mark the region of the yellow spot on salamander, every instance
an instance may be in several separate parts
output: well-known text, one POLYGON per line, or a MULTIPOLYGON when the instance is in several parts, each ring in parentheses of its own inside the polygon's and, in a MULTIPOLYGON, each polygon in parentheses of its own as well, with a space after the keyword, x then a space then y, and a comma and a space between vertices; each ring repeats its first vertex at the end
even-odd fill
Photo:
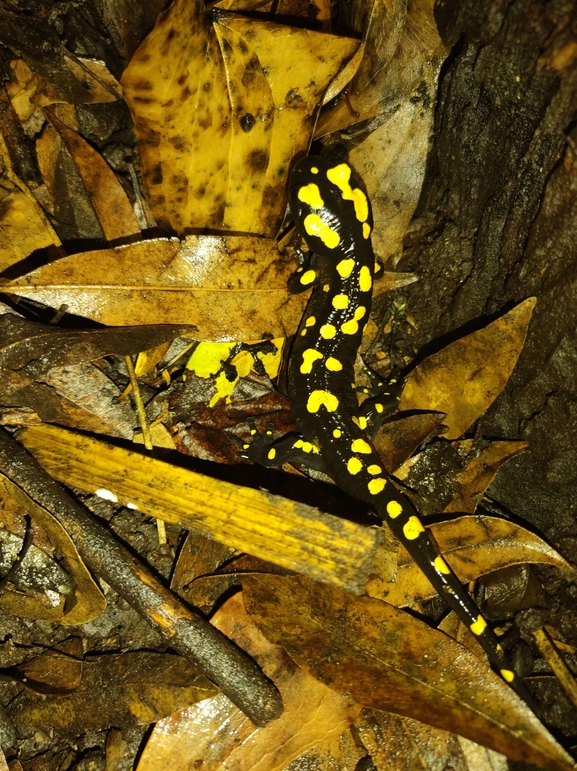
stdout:
POLYGON ((370 269, 366 266, 363 266, 360 271, 359 276, 359 286, 362 292, 367 292, 371 290, 372 284, 372 278, 370 269))
POLYGON ((341 438, 342 434, 342 432, 339 428, 333 430, 333 437, 337 439, 341 438))
POLYGON ((323 284, 323 292, 324 292, 328 293, 330 290, 330 286, 329 284, 325 284, 324 286, 323 284))
POLYGON ((336 328, 331 324, 326 324, 320 327, 320 334, 323 339, 331 339, 335 337, 336 333, 336 328))
POLYGON ((380 493, 384 488, 386 484, 386 480, 382 478, 378 478, 371 480, 368 484, 368 490, 372 495, 376 495, 380 493))
POLYGON ((366 312, 366 308, 362 305, 355 309, 354 318, 346 322, 341 325, 341 330, 344 334, 353 335, 357 333, 359 328, 358 321, 363 318, 366 312))
POLYGON ((437 556, 434 561, 434 566, 438 573, 447 575, 451 572, 449 567, 445 561, 441 556, 437 556))
POLYGON ((269 451, 267 456, 269 460, 273 460, 275 458, 276 454, 276 449, 272 448, 269 451))
POLYGON ((336 294, 332 299, 332 304, 335 309, 339 310, 346 309, 349 303, 349 299, 347 295, 343 294, 336 294))
POLYGON ((415 515, 411 515, 403 527, 403 531, 404 535, 407 540, 414 540, 418 538, 420 534, 425 532, 425 528, 420 521, 415 515))
POLYGON ((315 326, 314 325, 316 322, 316 318, 313 316, 311 316, 306 320, 305 325, 307 327, 315 326))
POLYGON ((484 618, 480 614, 476 621, 470 625, 470 629, 472 633, 478 636, 482 634, 486 628, 487 624, 484 618))
POLYGON ((397 501, 388 501, 386 508, 388 515, 393 519, 397 517, 402 513, 403 509, 401 504, 397 501))
POLYGON ((355 439, 351 445, 351 450, 354 452, 364 454, 371 454, 372 450, 371 446, 363 439, 355 439))
POLYGON ((330 371, 342 371, 342 365, 340 361, 333 357, 328 357, 325 363, 326 368, 330 371))
MULTIPOLYGON (((368 239, 371 233, 371 229, 370 225, 366 222, 362 224, 363 238, 368 239)), ((376 269, 375 272, 377 272, 376 269)))
POLYGON ((382 471, 381 467, 379 465, 375 464, 371 464, 367 469, 368 473, 372 475, 376 475, 381 473, 382 471))
POLYGON ((363 191, 358 188, 352 188, 349 181, 351 176, 352 170, 348 164, 343 163, 332 168, 327 171, 327 178, 341 190, 343 199, 352 201, 354 206, 356 217, 358 221, 363 222, 367 221, 369 210, 367 198, 363 191))
POLYGON ((293 448, 298 449, 302 449, 304 442, 304 440, 302 439, 297 439, 293 444, 293 448))
POLYGON ((319 169, 317 167, 313 166, 310 170, 312 174, 316 174, 315 175, 319 173, 319 169))
POLYGON ((360 472, 363 466, 362 462, 358 458, 352 457, 347 463, 347 470, 351 475, 355 475, 360 472))
POLYGON ((311 213, 306 216, 303 222, 304 227, 307 234, 318 237, 329 249, 334 249, 340 244, 340 236, 337 231, 333 230, 327 223, 323 221, 319 215, 315 213, 311 213))
POLYGON ((317 209, 323 208, 325 204, 321 196, 319 188, 316 184, 312 183, 300 188, 297 195, 299 200, 311 206, 312 208, 317 209))
POLYGON ((363 416, 358 417, 354 416, 353 416, 352 420, 361 430, 365 430, 367 427, 367 419, 363 416))
POLYGON ((376 402, 375 407, 378 413, 382 413, 384 410, 384 408, 382 404, 376 402))
POLYGON ((300 277, 300 283, 305 286, 311 284, 315 280, 316 276, 316 272, 313 270, 308 270, 300 277))
POLYGON ((501 645, 499 644, 497 644, 496 649, 498 653, 503 654, 504 654, 504 651, 501 645))
POLYGON ((514 680, 515 676, 514 672, 510 670, 505 669, 501 669, 500 672, 501 675, 506 682, 510 683, 514 680))
POLYGON ((336 266, 336 269, 339 275, 343 278, 348 278, 352 272, 355 264, 355 262, 353 258, 342 259, 336 266))
POLYGON ((324 406, 328 412, 334 412, 338 409, 339 401, 335 395, 323 390, 313 390, 308 398, 307 405, 307 411, 311 413, 317 413, 321 406, 324 406))
POLYGON ((303 359, 302 363, 300 367, 300 372, 303 374, 310 374, 312 370, 312 367, 315 361, 323 358, 321 353, 313 349, 307 349, 302 353, 303 359))
POLYGON ((301 336, 305 337, 307 333, 307 329, 306 328, 301 331, 301 336))

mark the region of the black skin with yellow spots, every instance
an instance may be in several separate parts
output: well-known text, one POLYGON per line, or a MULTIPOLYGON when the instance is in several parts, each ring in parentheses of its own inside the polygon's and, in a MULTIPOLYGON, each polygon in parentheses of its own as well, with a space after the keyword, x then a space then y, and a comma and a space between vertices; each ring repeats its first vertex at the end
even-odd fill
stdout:
POLYGON ((372 220, 370 205, 358 178, 348 164, 332 164, 320 158, 309 157, 297 162, 290 179, 289 204, 297 228, 311 252, 291 280, 291 290, 313 289, 295 339, 289 363, 289 394, 292 411, 302 437, 285 437, 273 443, 270 426, 266 437, 258 437, 253 427, 254 445, 244 445, 246 456, 270 466, 290 462, 322 470, 343 490, 366 503, 386 522, 448 605, 477 637, 492 665, 534 711, 539 712, 525 685, 515 674, 497 639, 471 598, 440 554, 410 501, 395 487, 369 439, 376 429, 374 415, 385 413, 384 399, 372 398, 360 411, 354 384, 354 363, 371 306, 375 261, 370 239, 372 220))

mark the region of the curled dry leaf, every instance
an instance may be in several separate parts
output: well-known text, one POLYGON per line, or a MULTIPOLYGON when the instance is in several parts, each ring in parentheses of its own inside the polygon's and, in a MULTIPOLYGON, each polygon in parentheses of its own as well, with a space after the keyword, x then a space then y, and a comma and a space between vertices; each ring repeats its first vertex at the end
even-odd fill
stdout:
POLYGON ((308 148, 317 113, 328 84, 357 49, 359 41, 247 18, 221 11, 207 14, 201 0, 178 0, 159 19, 155 27, 136 52, 121 80, 135 123, 148 198, 159 225, 183 234, 195 227, 237 231, 275 236, 284 213, 286 173, 293 158, 308 148), (165 56, 168 48, 179 55, 165 56))
POLYGON ((5 498, 10 498, 19 506, 20 510, 29 514, 31 518, 43 528, 62 555, 65 566, 73 580, 75 588, 72 602, 67 602, 68 610, 60 606, 51 609, 44 604, 18 593, 4 590, 0 595, 0 605, 4 610, 23 617, 47 619, 65 625, 83 624, 99 616, 106 606, 105 598, 81 559, 72 540, 63 528, 48 511, 36 503, 17 486, 6 477, 0 474, 0 495, 5 498))
POLYGON ((399 410, 431 410, 446 413, 445 423, 449 428, 445 438, 454 439, 464 433, 489 407, 505 386, 514 368, 523 347, 536 298, 532 297, 519 304, 509 312, 482 329, 452 343, 438 353, 426 358, 409 375, 399 405, 399 410))
POLYGON ((59 480, 169 522, 194 530, 230 546, 286 568, 343 586, 355 593, 363 591, 381 535, 379 530, 367 528, 280 497, 212 478, 52 426, 29 426, 19 433, 19 439, 52 476, 59 480))
POLYGON ((49 699, 26 691, 21 693, 11 711, 15 723, 27 730, 40 726, 61 736, 75 737, 89 730, 104 730, 112 726, 126 727, 151 723, 217 693, 218 689, 184 657, 150 651, 134 651, 129 653, 101 655, 84 659, 80 683, 72 693, 60 695, 57 699, 49 699))
MULTIPOLYGON (((427 526, 442 553, 463 584, 475 580, 482 575, 513 565, 525 563, 551 564, 559 569, 573 571, 572 567, 559 553, 540 538, 524 528, 506 520, 486 515, 460 517, 427 526)), ((434 597, 437 593, 419 568, 413 561, 403 547, 399 546, 398 568, 395 582, 383 581, 374 574, 367 585, 367 594, 386 601, 397 607, 412 606, 420 601, 434 597)))
POLYGON ((294 661, 330 687, 349 694, 362 705, 411 717, 439 728, 457 733, 517 760, 534 763, 556 771, 575 771, 572 760, 528 708, 496 674, 460 644, 414 617, 380 601, 367 597, 355 598, 333 587, 322 586, 304 578, 252 575, 243 578, 244 602, 250 617, 269 640, 283 646, 294 661))
POLYGON ((213 617, 212 623, 256 659, 268 676, 272 678, 282 694, 285 711, 279 719, 262 728, 257 728, 228 701, 219 696, 163 720, 154 728, 140 761, 137 771, 151 771, 165 766, 186 771, 193 771, 200 766, 207 771, 229 768, 239 771, 269 771, 282 768, 308 748, 341 734, 359 713, 359 707, 294 665, 280 647, 270 644, 247 617, 240 593, 227 601, 213 617))
POLYGON ((181 243, 178 239, 140 242, 116 248, 72 255, 35 270, 21 278, 2 284, 2 291, 28 297, 56 308, 66 304, 70 312, 110 325, 171 324, 190 324, 195 326, 195 338, 201 340, 259 340, 264 337, 282 337, 296 330, 306 304, 305 295, 290 295, 287 288, 288 279, 294 269, 292 262, 279 259, 276 241, 254 237, 190 236, 181 243))
POLYGON ((347 97, 322 116, 316 131, 317 137, 383 114, 390 115, 407 99, 411 97, 421 82, 425 82, 434 93, 438 69, 447 52, 439 36, 434 16, 434 1, 422 0, 409 4, 399 0, 376 0, 372 3, 356 2, 352 10, 352 27, 359 31, 365 30, 363 41, 366 54, 348 88, 347 97))
POLYGON ((13 171, 9 153, 2 135, 0 133, 0 166, 2 170, 0 176, 0 273, 28 256, 35 250, 52 246, 60 246, 61 242, 36 200, 28 188, 13 171))

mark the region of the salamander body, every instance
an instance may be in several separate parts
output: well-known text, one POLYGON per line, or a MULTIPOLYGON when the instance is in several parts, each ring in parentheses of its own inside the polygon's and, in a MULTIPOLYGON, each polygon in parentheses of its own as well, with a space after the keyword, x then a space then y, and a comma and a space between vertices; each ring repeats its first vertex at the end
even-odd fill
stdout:
POLYGON ((322 469, 347 493, 367 503, 381 519, 385 521, 444 599, 477 638, 500 676, 536 711, 536 707, 522 680, 515 674, 496 637, 471 598, 438 551, 409 499, 397 489, 384 468, 367 432, 373 420, 384 408, 378 397, 368 401, 371 409, 360 410, 354 385, 354 363, 371 307, 375 262, 370 237, 373 225, 370 204, 352 168, 346 163, 331 163, 316 157, 307 157, 297 163, 290 178, 289 193, 290 209, 297 228, 310 249, 309 262, 299 268, 293 279, 292 290, 312 288, 312 293, 294 342, 289 364, 289 396, 294 417, 302 437, 280 440, 268 454, 269 463, 298 462, 322 469))

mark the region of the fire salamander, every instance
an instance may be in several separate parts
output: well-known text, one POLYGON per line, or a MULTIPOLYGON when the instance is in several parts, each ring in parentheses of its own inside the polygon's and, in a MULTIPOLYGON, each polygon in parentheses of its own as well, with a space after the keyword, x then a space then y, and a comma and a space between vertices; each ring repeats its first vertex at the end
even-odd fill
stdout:
POLYGON ((534 711, 539 712, 525 685, 515 673, 495 635, 469 595, 438 551, 409 499, 398 490, 385 469, 371 441, 387 413, 391 395, 390 384, 378 383, 360 409, 354 381, 354 364, 371 308, 373 281, 376 265, 371 243, 372 219, 370 203, 351 167, 346 163, 333 164, 319 157, 307 157, 297 163, 290 178, 289 205, 297 228, 310 249, 292 279, 291 291, 313 290, 293 344, 289 365, 289 395, 292 411, 301 436, 287 436, 273 442, 271 426, 261 438, 252 426, 253 443, 243 445, 243 456, 272 467, 287 462, 321 470, 328 474, 342 490, 368 504, 381 519, 385 520, 434 587, 479 641, 496 671, 534 711))

